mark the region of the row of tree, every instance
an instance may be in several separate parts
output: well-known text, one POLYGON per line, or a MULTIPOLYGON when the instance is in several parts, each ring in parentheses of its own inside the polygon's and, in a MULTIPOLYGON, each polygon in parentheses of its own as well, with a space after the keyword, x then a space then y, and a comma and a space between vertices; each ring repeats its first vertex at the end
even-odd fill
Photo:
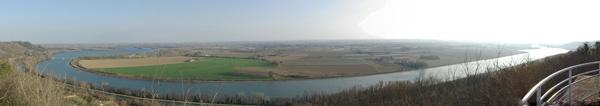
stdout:
POLYGON ((438 60, 441 58, 439 56, 435 55, 422 55, 418 58, 420 59, 429 60, 438 60))
POLYGON ((107 55, 91 55, 81 56, 77 57, 77 59, 84 60, 89 60, 106 59, 122 59, 131 58, 133 57, 129 54, 119 53, 121 54, 107 55))

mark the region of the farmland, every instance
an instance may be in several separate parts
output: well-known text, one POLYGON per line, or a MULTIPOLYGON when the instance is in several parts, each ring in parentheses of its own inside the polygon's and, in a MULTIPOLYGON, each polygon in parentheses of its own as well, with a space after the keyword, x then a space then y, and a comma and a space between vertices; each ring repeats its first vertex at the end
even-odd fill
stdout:
POLYGON ((252 67, 273 68, 276 66, 267 62, 247 59, 239 59, 217 58, 202 58, 202 61, 172 64, 156 65, 129 67, 107 68, 90 68, 95 70, 120 74, 127 75, 145 77, 153 77, 176 78, 193 79, 216 80, 267 80, 271 78, 263 77, 257 77, 236 75, 234 68, 239 67, 252 67))
POLYGON ((94 70, 122 75, 149 78, 153 77, 210 80, 289 80, 309 78, 340 77, 405 71, 460 63, 517 54, 522 53, 516 50, 529 49, 529 45, 471 42, 428 40, 360 40, 356 41, 301 41, 279 42, 236 42, 216 43, 182 44, 175 45, 161 44, 135 45, 136 48, 145 48, 168 47, 151 53, 139 54, 122 54, 118 56, 92 56, 79 61, 79 65, 94 70), (184 61, 193 58, 202 58, 197 61, 188 63, 184 61), (113 59, 108 57, 121 57, 113 59))
POLYGON ((187 60, 191 58, 189 57, 180 56, 177 56, 173 57, 155 57, 145 58, 125 59, 113 59, 93 60, 82 60, 78 63, 84 67, 89 68, 106 68, 127 67, 131 67, 144 66, 155 65, 172 64, 183 63, 187 60))

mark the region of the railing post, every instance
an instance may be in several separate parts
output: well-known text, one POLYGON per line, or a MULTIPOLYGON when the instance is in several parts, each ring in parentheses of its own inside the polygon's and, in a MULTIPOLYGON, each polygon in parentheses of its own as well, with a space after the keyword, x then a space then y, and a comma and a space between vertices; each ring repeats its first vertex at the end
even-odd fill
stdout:
POLYGON ((541 86, 537 88, 537 92, 536 101, 537 105, 535 106, 541 106, 541 86))
MULTIPOLYGON (((599 83, 598 81, 599 91, 600 92, 600 64, 597 66, 599 66, 598 77, 599 81, 598 79, 599 83)), ((597 95, 599 95, 600 98, 600 93, 597 95)))
POLYGON ((572 78, 572 69, 569 70, 569 75, 568 79, 569 79, 568 88, 569 92, 568 90, 568 104, 571 105, 571 92, 572 80, 571 76, 572 78))

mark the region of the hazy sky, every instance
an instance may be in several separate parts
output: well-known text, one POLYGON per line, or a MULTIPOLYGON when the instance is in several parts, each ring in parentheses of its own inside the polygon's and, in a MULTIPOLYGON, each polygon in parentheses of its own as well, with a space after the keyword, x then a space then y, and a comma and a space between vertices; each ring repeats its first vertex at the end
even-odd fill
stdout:
POLYGON ((353 0, 64 0, 52 0, 42 1, 17 0, 13 1, 0 1, 0 41, 22 40, 37 43, 111 43, 174 42, 232 41, 283 40, 353 39, 436 39, 481 40, 508 42, 563 43, 574 41, 593 40, 600 40, 600 1, 594 0, 498 0, 494 1, 486 0, 353 0))

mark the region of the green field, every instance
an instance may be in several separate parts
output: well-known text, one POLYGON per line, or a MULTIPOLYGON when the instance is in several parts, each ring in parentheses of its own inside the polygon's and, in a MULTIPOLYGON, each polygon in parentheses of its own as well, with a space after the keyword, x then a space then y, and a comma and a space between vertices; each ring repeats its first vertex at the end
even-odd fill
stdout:
POLYGON ((155 77, 180 78, 194 78, 210 80, 267 80, 271 78, 262 77, 244 76, 233 74, 236 72, 232 68, 239 67, 253 67, 274 68, 277 66, 264 61, 245 59, 212 58, 203 58, 202 61, 184 63, 161 65, 144 66, 136 67, 130 67, 108 68, 92 68, 95 70, 107 72, 111 72, 125 75, 142 76, 142 75, 147 77, 151 75, 155 77), (162 72, 161 76, 158 75, 162 72))

